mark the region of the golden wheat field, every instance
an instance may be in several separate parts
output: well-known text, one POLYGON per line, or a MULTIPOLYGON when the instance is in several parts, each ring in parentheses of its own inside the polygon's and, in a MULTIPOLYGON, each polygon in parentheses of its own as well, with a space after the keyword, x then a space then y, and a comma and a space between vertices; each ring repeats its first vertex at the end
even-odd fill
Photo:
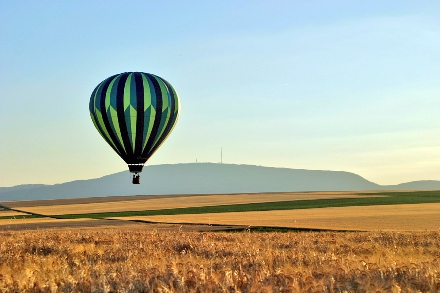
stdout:
POLYGON ((237 233, 211 232, 205 233, 195 232, 94 229, 55 230, 0 232, 0 292, 7 292, 438 292, 440 288, 440 232, 428 232, 399 233, 395 232, 317 232, 261 233, 247 232, 237 233))

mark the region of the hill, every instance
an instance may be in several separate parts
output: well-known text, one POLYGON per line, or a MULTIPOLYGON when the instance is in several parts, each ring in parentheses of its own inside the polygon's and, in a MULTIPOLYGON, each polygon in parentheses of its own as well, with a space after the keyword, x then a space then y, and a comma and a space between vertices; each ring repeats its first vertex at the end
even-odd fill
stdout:
POLYGON ((382 186, 369 181, 354 173, 339 171, 307 170, 244 165, 205 163, 191 163, 187 164, 176 164, 145 166, 141 176, 141 185, 131 185, 131 173, 125 171, 95 179, 74 181, 60 184, 51 185, 27 186, 27 188, 20 186, 0 190, 0 201, 73 198, 96 197, 126 195, 194 194, 237 193, 304 191, 324 191, 389 190, 406 190, 410 189, 427 190, 440 189, 440 181, 419 181, 390 186, 382 186))
POLYGON ((440 190, 440 181, 432 180, 422 180, 418 181, 414 181, 405 183, 403 183, 396 185, 392 185, 384 186, 384 189, 393 190, 440 190))
POLYGON ((20 185, 9 187, 0 187, 0 193, 11 192, 11 191, 26 190, 33 189, 39 187, 46 186, 48 185, 40 184, 22 184, 24 185, 20 185))

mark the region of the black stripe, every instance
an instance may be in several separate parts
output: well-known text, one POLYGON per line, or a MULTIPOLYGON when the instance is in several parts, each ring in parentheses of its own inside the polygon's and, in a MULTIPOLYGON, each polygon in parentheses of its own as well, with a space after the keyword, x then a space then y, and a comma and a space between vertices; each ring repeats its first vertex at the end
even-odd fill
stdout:
MULTIPOLYGON (((91 96, 90 101, 90 114, 93 116, 94 124, 98 131, 104 139, 112 148, 115 152, 119 153, 117 149, 113 146, 111 142, 105 134, 105 133, 100 124, 96 113, 95 106, 95 99, 94 97, 96 93, 99 89, 102 83, 100 83, 94 90, 91 96)), ((102 111, 100 111, 101 113, 101 117, 102 115, 102 111)))
POLYGON ((136 72, 134 75, 134 79, 136 88, 137 110, 136 131, 135 148, 135 152, 134 156, 136 159, 141 158, 142 152, 143 143, 144 121, 144 90, 143 81, 141 73, 136 72))
POLYGON ((133 156, 133 152, 126 124, 124 109, 124 89, 126 81, 130 73, 122 73, 120 77, 117 87, 116 98, 116 102, 118 121, 122 139, 125 149, 125 153, 127 157, 128 161, 126 160, 127 163, 130 163, 130 161, 133 156))
POLYGON ((145 74, 151 81, 153 85, 155 93, 156 99, 156 108, 155 106, 156 113, 153 126, 149 137, 146 146, 143 151, 142 156, 144 158, 149 159, 148 154, 153 145, 155 139, 159 128, 162 114, 162 105, 163 107, 162 98, 162 94, 160 86, 155 76, 151 75, 152 74, 145 73, 145 74))
POLYGON ((96 121, 96 124, 98 132, 99 132, 104 139, 116 153, 121 156, 117 148, 115 148, 111 142, 105 134, 105 133, 99 124, 98 120, 95 114, 93 112, 92 116, 93 115, 96 121))
POLYGON ((114 143, 118 151, 118 153, 123 160, 126 160, 126 156, 125 152, 123 148, 116 137, 116 135, 113 131, 109 122, 105 106, 105 99, 106 93, 110 84, 112 80, 118 76, 119 75, 114 75, 106 80, 104 85, 103 86, 99 99, 102 116, 105 127, 111 139, 114 143))
POLYGON ((97 90, 98 90, 100 83, 94 90, 92 93, 90 100, 89 107, 89 111, 92 113, 94 113, 95 105, 95 101, 94 97, 97 90))
POLYGON ((171 109, 170 116, 164 131, 162 135, 156 144, 150 152, 148 153, 148 157, 151 157, 153 154, 162 143, 167 137, 175 121, 175 119, 177 115, 174 114, 176 106, 176 99, 172 86, 165 80, 161 78, 161 79, 166 85, 167 86, 170 93, 171 99, 171 109))

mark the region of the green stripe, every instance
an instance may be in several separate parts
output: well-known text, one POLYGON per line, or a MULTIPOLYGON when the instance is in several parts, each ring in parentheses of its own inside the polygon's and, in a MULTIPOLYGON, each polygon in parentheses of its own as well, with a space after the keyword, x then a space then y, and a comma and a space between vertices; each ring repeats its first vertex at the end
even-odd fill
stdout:
POLYGON ((174 95, 175 109, 174 114, 177 114, 178 115, 180 111, 180 101, 177 91, 173 88, 170 89, 173 91, 174 95))
POLYGON ((142 74, 142 78, 144 90, 144 110, 145 112, 148 108, 148 107, 152 106, 152 99, 150 86, 149 82, 144 74, 142 74))
MULTIPOLYGON (((124 89, 124 112, 127 130, 130 141, 132 148, 134 154, 135 151, 136 126, 137 112, 131 103, 132 103, 133 97, 132 98, 133 93, 132 72, 128 77, 125 84, 124 89), (127 109, 128 111, 128 116, 126 113, 127 109)), ((134 90, 134 94, 135 96, 135 92, 134 90)))
POLYGON ((132 74, 130 74, 127 78, 126 82, 124 86, 124 93, 123 100, 124 110, 125 110, 130 106, 131 98, 131 80, 132 74))
MULTIPOLYGON (((131 97, 130 103, 131 107, 130 110, 130 114, 134 117, 131 117, 131 123, 132 139, 133 153, 135 153, 137 136, 137 121, 138 117, 137 92, 137 87, 140 87, 140 85, 136 85, 135 79, 134 77, 134 73, 131 73, 130 78, 131 82, 130 83, 130 99, 131 97)), ((141 112, 144 109, 140 109, 141 112)))
POLYGON ((156 77, 156 79, 158 82, 160 86, 162 94, 162 102, 163 100, 162 109, 163 111, 168 108, 171 101, 170 102, 170 97, 169 90, 162 80, 161 79, 156 77))
POLYGON ((112 148, 118 153, 116 146, 110 136, 107 129, 104 124, 101 111, 97 108, 97 104, 98 106, 100 105, 99 100, 97 101, 101 93, 101 89, 105 81, 104 81, 99 84, 99 85, 97 89, 93 98, 93 106, 94 104, 93 110, 95 110, 91 114, 92 120, 96 128, 100 134, 104 139, 109 141, 111 145, 112 148), (102 132, 99 130, 102 129, 102 132))
POLYGON ((164 134, 167 124, 166 124, 170 117, 170 111, 167 109, 165 114, 165 111, 163 112, 161 121, 159 126, 158 133, 153 144, 151 149, 155 148, 156 145, 163 135, 167 135, 168 134, 164 134))
POLYGON ((117 86, 115 86, 116 81, 119 80, 120 76, 116 76, 111 82, 107 90, 105 98, 106 112, 106 114, 113 131, 117 138, 124 152, 126 152, 126 150, 123 142, 118 120, 117 113, 116 109, 112 107, 111 103, 112 99, 115 99, 117 86))
POLYGON ((150 137, 154 122, 155 114, 156 116, 156 111, 152 104, 152 100, 151 89, 150 84, 147 78, 143 73, 142 75, 142 79, 144 87, 144 108, 145 110, 144 115, 144 120, 149 121, 147 125, 144 124, 143 137, 143 143, 142 150, 144 150, 148 141, 149 137, 150 137), (149 111, 146 110, 148 109, 149 111))
POLYGON ((162 104, 162 116, 159 128, 156 137, 152 146, 152 150, 162 136, 164 131, 166 128, 166 126, 171 114, 168 108, 169 108, 170 100, 171 97, 168 91, 168 89, 164 83, 160 78, 156 77, 155 77, 159 84, 161 89, 163 106, 162 104))
POLYGON ((114 78, 110 83, 105 94, 105 105, 106 111, 104 112, 107 112, 110 106, 111 96, 111 90, 115 81, 118 78, 114 78))
POLYGON ((131 130, 131 134, 130 139, 131 137, 131 142, 133 150, 133 154, 135 151, 135 147, 136 135, 137 135, 136 131, 137 113, 136 109, 132 106, 130 106, 130 114, 131 130))
MULTIPOLYGON (((180 106, 180 101, 177 93, 171 85, 170 84, 169 89, 169 90, 173 91, 174 97, 174 101, 173 101, 175 104, 174 109, 174 113, 169 113, 169 120, 170 118, 172 124, 167 133, 165 133, 163 138, 160 141, 159 145, 157 145, 153 146, 152 151, 154 148, 154 151, 149 155, 151 156, 155 153, 168 137, 170 133, 171 133, 177 122, 180 111, 179 112, 180 106)), ((171 111, 171 102, 169 107, 171 111)), ((170 97, 171 99, 171 94, 170 97)))
POLYGON ((145 148, 149 138, 151 135, 152 129, 153 127, 156 114, 156 112, 155 108, 151 106, 150 109, 149 121, 148 125, 148 129, 144 129, 144 133, 145 137, 143 147, 143 151, 145 148))
MULTIPOLYGON (((100 83, 97 88, 94 95, 93 100, 93 110, 96 111, 97 107, 97 97, 99 92, 100 94, 101 90, 102 85, 103 87, 104 82, 104 81, 100 83)), ((99 106, 99 103, 98 104, 99 106)))
POLYGON ((126 153, 126 150, 123 142, 121 133, 118 120, 117 110, 112 107, 110 107, 110 116, 108 113, 107 116, 108 116, 111 123, 119 141, 119 142, 126 153))

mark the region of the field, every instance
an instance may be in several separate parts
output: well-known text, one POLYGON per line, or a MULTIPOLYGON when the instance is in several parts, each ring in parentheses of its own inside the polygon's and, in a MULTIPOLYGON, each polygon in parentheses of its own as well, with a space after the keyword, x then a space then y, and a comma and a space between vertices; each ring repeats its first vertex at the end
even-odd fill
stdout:
POLYGON ((67 200, 7 202, 0 203, 0 292, 440 292, 440 191, 403 192, 340 192, 278 193, 221 195, 109 197, 67 200))
POLYGON ((26 215, 26 213, 13 211, 5 210, 0 210, 0 219, 4 218, 8 218, 20 216, 26 215))
POLYGON ((186 230, 221 230, 220 226, 277 228, 361 231, 390 230, 399 231, 430 230, 437 231, 440 227, 440 216, 437 212, 440 207, 440 191, 409 192, 321 192, 203 195, 159 196, 138 196, 58 200, 9 202, 1 203, 3 208, 0 212, 0 229, 23 229, 43 227, 60 227, 64 224, 69 227, 135 225, 143 225, 144 229, 156 230, 155 224, 164 224, 168 223, 185 225, 186 230), (67 221, 68 219, 81 221, 67 221))
POLYGON ((429 232, 398 233, 394 232, 338 232, 238 233, 212 232, 144 231, 137 229, 84 229, 0 232, 0 291, 5 292, 229 292, 438 292, 440 288, 440 232, 429 232))
POLYGON ((388 230, 401 231, 423 231, 427 230, 440 231, 440 204, 435 203, 433 204, 412 204, 392 205, 349 207, 313 208, 309 209, 264 211, 235 212, 200 214, 168 215, 122 217, 113 219, 137 221, 143 221, 153 223, 184 223, 218 225, 241 225, 246 224, 252 227, 279 227, 312 229, 362 231, 388 230))
POLYGON ((50 205, 44 205, 43 201, 31 202, 24 202, 16 204, 23 211, 38 214, 53 216, 54 215, 73 214, 104 213, 151 210, 177 209, 199 207, 206 207, 256 203, 279 202, 307 200, 332 199, 357 198, 364 197, 373 197, 378 195, 362 195, 351 192, 341 192, 337 193, 333 192, 315 192, 313 193, 271 193, 249 194, 201 195, 170 197, 165 197, 161 196, 157 197, 148 196, 136 197, 131 197, 127 200, 120 200, 114 201, 110 200, 105 202, 94 202, 90 199, 91 202, 84 201, 81 203, 69 202, 67 204, 61 200, 57 201, 50 205))

